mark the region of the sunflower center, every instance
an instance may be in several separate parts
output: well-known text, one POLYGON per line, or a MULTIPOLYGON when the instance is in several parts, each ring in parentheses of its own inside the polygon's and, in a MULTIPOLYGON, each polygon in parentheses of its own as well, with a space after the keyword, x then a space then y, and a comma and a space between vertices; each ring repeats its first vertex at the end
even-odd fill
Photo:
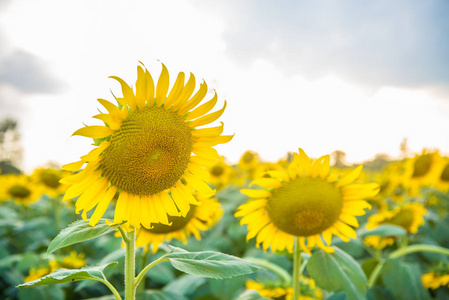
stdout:
POLYGON ((31 191, 26 187, 22 185, 13 185, 8 191, 11 196, 19 198, 23 198, 21 199, 28 197, 31 193, 31 191))
POLYGON ((414 170, 412 176, 413 177, 421 177, 427 174, 429 171, 431 167, 432 163, 432 156, 429 154, 424 154, 417 158, 414 163, 414 170))
POLYGON ((222 175, 224 171, 224 170, 223 166, 217 165, 213 166, 210 170, 210 174, 214 176, 214 177, 218 177, 222 175))
POLYGON ((254 159, 254 155, 251 153, 248 152, 244 154, 242 159, 244 163, 249 163, 253 161, 254 159))
POLYGON ((136 195, 151 195, 172 187, 182 176, 187 167, 191 155, 193 140, 191 131, 183 117, 170 110, 166 110, 162 107, 151 106, 140 110, 131 112, 123 122, 120 128, 112 134, 109 145, 102 154, 101 167, 104 176, 118 188, 128 193, 136 195))
POLYGON ((442 181, 449 182, 449 164, 447 164, 443 170, 440 176, 440 178, 442 181))
POLYGON ((61 178, 58 174, 49 170, 45 170, 40 174, 40 178, 43 183, 48 187, 55 189, 55 188, 59 187, 60 184, 59 181, 61 178))
POLYGON ((391 219, 384 222, 384 223, 389 224, 397 225, 402 227, 407 230, 409 229, 413 222, 413 212, 407 209, 403 209, 391 219))
POLYGON ((170 226, 159 223, 155 224, 152 224, 153 228, 149 229, 144 229, 152 233, 159 234, 166 234, 172 232, 177 231, 185 227, 189 222, 195 214, 196 208, 196 206, 192 205, 191 205, 189 211, 185 217, 179 216, 181 217, 175 216, 168 216, 168 221, 173 223, 172 224, 171 226, 170 226))
POLYGON ((268 201, 266 209, 273 224, 283 231, 296 236, 310 236, 315 234, 319 234, 334 224, 338 219, 343 206, 343 199, 338 188, 323 180, 306 177, 300 177, 290 182, 286 183, 281 187, 272 191, 272 195, 268 201))

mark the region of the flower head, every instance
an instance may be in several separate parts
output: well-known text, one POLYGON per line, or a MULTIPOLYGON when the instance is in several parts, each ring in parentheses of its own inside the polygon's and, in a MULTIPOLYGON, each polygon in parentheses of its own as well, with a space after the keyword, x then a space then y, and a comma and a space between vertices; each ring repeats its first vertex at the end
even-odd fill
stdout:
POLYGON ((113 76, 121 85, 123 97, 117 98, 118 106, 104 99, 98 100, 108 112, 93 116, 104 122, 104 126, 87 126, 78 130, 73 134, 93 138, 97 147, 82 157, 80 161, 63 166, 67 170, 76 171, 86 166, 76 174, 62 179, 62 183, 72 184, 65 193, 64 199, 69 199, 79 196, 76 203, 76 212, 87 218, 87 212, 95 208, 89 222, 93 226, 102 217, 116 193, 119 194, 116 204, 113 225, 125 221, 137 229, 142 225, 149 229, 155 223, 170 224, 168 216, 186 216, 192 205, 200 204, 185 184, 186 183, 199 193, 212 193, 211 189, 206 183, 209 176, 206 168, 214 163, 220 157, 213 146, 231 141, 232 136, 222 136, 223 125, 209 128, 197 128, 217 120, 222 114, 226 106, 226 101, 222 109, 209 113, 217 102, 217 95, 202 105, 198 106, 207 94, 207 86, 204 82, 194 94, 196 82, 192 73, 186 83, 184 73, 179 73, 169 92, 169 73, 163 64, 162 71, 156 85, 149 71, 138 65, 135 91, 120 78, 113 76))
POLYGON ((295 153, 293 161, 289 164, 286 170, 280 171, 269 171, 270 178, 262 177, 254 180, 250 185, 258 185, 264 189, 242 189, 242 193, 252 198, 249 202, 240 206, 235 216, 242 217, 241 224, 247 224, 248 231, 247 240, 256 237, 256 245, 262 244, 264 250, 271 246, 272 251, 288 249, 289 253, 293 251, 294 237, 298 237, 302 249, 307 252, 316 245, 324 250, 332 252, 330 245, 332 236, 336 235, 345 241, 356 237, 356 233, 352 227, 359 227, 356 217, 365 214, 364 209, 372 207, 363 199, 375 196, 379 190, 379 186, 375 183, 364 184, 355 182, 362 170, 362 166, 358 167, 340 178, 335 174, 331 174, 329 165, 330 159, 328 155, 312 160, 307 156, 303 150, 299 148, 299 154, 295 153))
POLYGON ((170 242, 173 238, 181 241, 185 244, 187 241, 187 237, 193 235, 197 240, 201 240, 201 231, 207 230, 215 224, 222 215, 223 211, 220 204, 216 198, 204 198, 200 198, 199 200, 201 204, 197 206, 192 206, 188 213, 185 217, 179 216, 169 216, 170 225, 160 224, 151 224, 154 226, 149 229, 142 227, 137 231, 136 247, 140 246, 151 245, 153 254, 157 252, 160 245, 165 241, 170 242))

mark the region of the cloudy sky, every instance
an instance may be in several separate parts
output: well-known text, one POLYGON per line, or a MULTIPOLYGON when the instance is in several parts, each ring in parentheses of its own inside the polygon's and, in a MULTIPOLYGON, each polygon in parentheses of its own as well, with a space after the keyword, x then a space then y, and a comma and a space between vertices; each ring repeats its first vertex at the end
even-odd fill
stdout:
POLYGON ((349 162, 360 162, 382 152, 397 158, 401 141, 406 137, 412 154, 425 148, 437 148, 445 154, 449 153, 449 7, 448 1, 387 0, 365 1, 300 1, 236 0, 218 1, 196 0, 151 1, 85 0, 74 1, 40 0, 0 0, 0 118, 13 117, 19 121, 24 151, 23 169, 28 170, 51 161, 62 164, 74 161, 91 149, 90 140, 80 137, 71 137, 71 133, 85 124, 97 124, 91 117, 98 112, 97 97, 112 100, 111 89, 116 95, 120 91, 118 83, 107 77, 115 74, 131 84, 135 82, 137 65, 140 60, 158 77, 162 60, 174 78, 179 71, 193 72, 197 78, 204 78, 211 89, 216 89, 221 102, 228 100, 228 107, 221 119, 225 124, 225 134, 235 134, 233 141, 216 149, 234 163, 245 150, 256 150, 264 160, 276 160, 300 147, 312 156, 327 154, 335 150, 345 151, 349 162))

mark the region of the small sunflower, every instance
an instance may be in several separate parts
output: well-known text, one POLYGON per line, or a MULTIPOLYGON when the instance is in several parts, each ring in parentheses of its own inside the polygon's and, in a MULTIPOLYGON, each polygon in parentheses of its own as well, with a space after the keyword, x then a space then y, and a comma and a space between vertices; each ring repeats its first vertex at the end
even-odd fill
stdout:
POLYGON ((372 236, 368 236, 363 239, 364 244, 371 247, 375 249, 384 249, 385 247, 393 245, 395 241, 395 237, 389 236, 385 237, 373 235, 372 236))
POLYGON ((200 231, 204 231, 207 230, 215 224, 222 215, 223 211, 220 204, 216 198, 199 198, 200 205, 192 205, 191 208, 185 217, 179 216, 169 216, 168 219, 171 225, 159 224, 153 224, 151 229, 141 227, 137 232, 136 246, 139 247, 141 246, 152 245, 152 252, 155 253, 158 251, 160 245, 165 241, 169 242, 173 239, 181 240, 185 245, 187 242, 187 237, 193 235, 197 240, 201 240, 201 236, 200 231))
POLYGON ((43 187, 44 193, 54 198, 58 197, 64 193, 68 186, 59 182, 64 177, 69 175, 69 172, 52 168, 36 168, 31 176, 35 182, 40 183, 43 187))
POLYGON ((440 190, 444 192, 445 192, 449 191, 449 159, 448 157, 444 157, 438 167, 438 169, 436 172, 436 174, 435 187, 440 190))
MULTIPOLYGON (((269 284, 263 284, 249 279, 246 283, 246 288, 250 290, 256 290, 260 296, 270 299, 277 300, 293 300, 293 288, 289 286, 287 287, 277 286, 273 286, 269 284)), ((300 281, 301 294, 298 300, 316 300, 322 299, 322 291, 316 287, 315 282, 313 279, 301 276, 300 281)))
POLYGON ((33 182, 29 176, 21 174, 20 175, 10 174, 0 175, 0 201, 4 201, 12 199, 18 204, 28 205, 29 204, 38 201, 42 195, 43 191, 35 182, 33 182))
POLYGON ((248 150, 243 153, 239 161, 238 165, 241 170, 246 171, 253 170, 258 166, 260 162, 260 158, 258 153, 254 151, 248 150))
POLYGON ((233 136, 222 136, 223 125, 209 128, 197 128, 217 120, 225 110, 226 101, 222 109, 209 113, 217 102, 217 93, 207 102, 198 106, 209 91, 204 81, 194 95, 196 82, 192 73, 185 84, 185 73, 180 72, 169 93, 169 73, 162 63, 162 71, 156 85, 147 69, 138 66, 135 93, 131 87, 120 78, 111 76, 121 84, 123 98, 116 98, 118 106, 104 99, 97 100, 108 110, 93 117, 104 121, 104 126, 88 126, 78 130, 73 134, 93 138, 97 147, 82 157, 80 161, 66 165, 62 169, 74 171, 84 168, 76 174, 62 179, 60 183, 71 184, 64 195, 64 200, 79 196, 76 203, 76 212, 87 218, 87 212, 96 207, 89 221, 90 225, 94 226, 104 214, 115 194, 119 193, 115 209, 113 225, 126 221, 135 228, 145 227, 150 228, 152 223, 169 224, 167 216, 187 216, 191 206, 200 204, 185 185, 186 182, 198 192, 211 193, 211 189, 206 182, 209 176, 206 168, 214 164, 220 158, 213 146, 229 142, 233 136))
POLYGON ((60 264, 62 268, 73 269, 78 269, 84 267, 86 264, 85 258, 85 254, 83 253, 79 253, 79 254, 75 251, 71 251, 69 256, 64 257, 61 261, 60 264))
POLYGON ((222 188, 227 185, 232 181, 234 180, 236 175, 234 169, 226 162, 224 157, 221 157, 220 160, 213 165, 208 169, 210 176, 210 182, 217 190, 222 188))
POLYGON ((371 215, 368 219, 366 227, 368 229, 373 229, 377 227, 382 224, 390 224, 400 226, 404 228, 408 233, 417 234, 419 226, 423 225, 425 221, 423 217, 427 212, 425 208, 422 204, 416 203, 409 203, 401 206, 397 207, 392 210, 381 212, 378 214, 371 215))
POLYGON ((375 196, 379 190, 378 184, 374 183, 364 184, 355 182, 362 170, 362 166, 357 167, 340 178, 335 174, 330 174, 330 157, 327 155, 312 161, 301 148, 299 154, 295 153, 293 160, 284 171, 269 171, 270 178, 262 177, 254 180, 250 186, 256 184, 264 189, 241 189, 242 193, 253 199, 247 203, 239 206, 236 217, 242 217, 240 224, 247 224, 248 231, 247 240, 257 236, 256 241, 258 247, 261 243, 264 251, 270 246, 273 251, 286 249, 293 253, 294 238, 298 236, 299 244, 304 251, 310 253, 310 248, 316 246, 329 252, 334 252, 330 246, 333 234, 347 242, 351 238, 356 238, 356 233, 351 226, 355 227, 359 226, 356 216, 365 215, 364 209, 372 206, 362 199, 375 196))
POLYGON ((434 290, 440 288, 438 287, 444 286, 449 287, 449 270, 444 271, 446 272, 433 270, 421 276, 421 280, 425 288, 434 290))
POLYGON ((36 280, 45 276, 55 271, 60 268, 60 265, 54 260, 50 260, 47 266, 38 269, 32 268, 29 270, 29 274, 28 275, 24 280, 24 282, 28 282, 36 280))
POLYGON ((404 172, 404 185, 410 190, 409 192, 411 196, 415 196, 419 194, 419 189, 422 187, 433 185, 435 180, 435 172, 438 172, 438 169, 441 164, 441 157, 438 151, 431 152, 425 149, 421 154, 416 154, 415 157, 407 159, 405 163, 404 172))

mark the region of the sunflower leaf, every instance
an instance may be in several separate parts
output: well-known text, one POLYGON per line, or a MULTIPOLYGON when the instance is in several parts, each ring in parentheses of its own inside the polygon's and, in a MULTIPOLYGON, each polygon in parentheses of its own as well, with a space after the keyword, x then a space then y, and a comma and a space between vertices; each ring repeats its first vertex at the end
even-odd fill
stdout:
POLYGON ((307 264, 307 270, 318 286, 323 289, 334 292, 344 292, 350 300, 355 300, 366 299, 366 293, 367 279, 360 265, 349 255, 337 247, 332 248, 336 251, 333 253, 328 253, 322 250, 319 250, 313 253, 307 264))
POLYGON ((20 289, 30 287, 45 285, 59 284, 69 282, 84 280, 91 280, 104 281, 105 279, 103 271, 106 267, 114 266, 118 263, 113 262, 106 265, 91 267, 87 267, 80 269, 59 269, 49 274, 44 277, 28 282, 16 286, 20 289))
POLYGON ((381 273, 382 279, 386 287, 393 295, 398 300, 418 299, 422 300, 431 299, 430 295, 422 283, 419 268, 413 265, 402 261, 398 259, 388 259, 383 266, 381 273))
POLYGON ((117 229, 121 224, 113 225, 107 225, 104 219, 101 219, 94 227, 90 226, 88 222, 81 220, 74 222, 67 227, 61 230, 61 232, 51 241, 47 250, 47 255, 61 248, 77 243, 92 239, 102 235, 113 231, 117 229))
POLYGON ((370 230, 368 230, 364 228, 358 231, 358 236, 362 237, 371 236, 373 235, 385 237, 390 236, 402 236, 406 235, 406 233, 405 229, 399 226, 390 224, 383 224, 381 225, 380 225, 374 229, 370 230))
POLYGON ((230 278, 236 276, 244 275, 252 273, 261 267, 253 263, 234 256, 212 251, 194 252, 189 252, 180 248, 170 246, 171 250, 172 251, 165 255, 160 259, 169 260, 174 268, 189 274, 218 279, 230 278))

